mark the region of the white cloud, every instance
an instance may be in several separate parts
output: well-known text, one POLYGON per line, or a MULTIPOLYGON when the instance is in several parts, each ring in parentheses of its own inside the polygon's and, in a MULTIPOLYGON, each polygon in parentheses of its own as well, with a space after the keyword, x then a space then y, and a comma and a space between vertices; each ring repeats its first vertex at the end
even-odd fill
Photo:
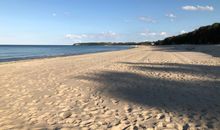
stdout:
POLYGON ((167 32, 160 32, 159 35, 162 36, 167 36, 168 35, 167 32))
POLYGON ((81 39, 89 37, 85 34, 66 34, 65 37, 69 39, 81 39))
POLYGON ((162 37, 167 37, 168 35, 168 33, 166 32, 154 32, 147 31, 140 33, 141 36, 150 37, 159 37, 157 36, 162 37))
POLYGON ((66 34, 65 37, 66 38, 74 40, 77 40, 82 39, 80 40, 86 39, 90 39, 94 40, 99 39, 109 39, 107 38, 113 39, 119 37, 119 34, 118 34, 114 32, 108 31, 110 32, 105 32, 93 34, 66 34))
POLYGON ((140 35, 145 36, 154 36, 158 35, 154 32, 143 32, 141 33, 140 34, 140 35))
POLYGON ((97 37, 102 38, 115 38, 119 36, 117 33, 109 31, 110 32, 103 32, 99 34, 96 35, 97 37))
POLYGON ((187 31, 183 30, 179 33, 182 34, 187 33, 185 32, 187 31))
POLYGON ((155 22, 157 21, 152 18, 144 16, 140 16, 142 17, 139 17, 139 20, 150 23, 157 23, 155 22))
POLYGON ((183 10, 192 11, 212 11, 215 9, 213 8, 215 7, 211 6, 206 5, 208 6, 204 6, 196 5, 198 6, 186 5, 188 6, 183 6, 182 8, 183 10))
POLYGON ((171 13, 164 15, 170 18, 176 18, 176 15, 172 14, 174 13, 171 13))
POLYGON ((172 23, 176 17, 176 15, 172 13, 167 14, 165 16, 169 18, 172 23))

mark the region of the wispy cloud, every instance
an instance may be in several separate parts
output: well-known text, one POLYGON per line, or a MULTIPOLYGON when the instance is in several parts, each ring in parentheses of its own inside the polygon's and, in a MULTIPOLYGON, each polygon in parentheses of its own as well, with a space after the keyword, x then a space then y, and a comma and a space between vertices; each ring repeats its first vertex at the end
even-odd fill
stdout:
POLYGON ((187 32, 184 30, 182 30, 181 29, 180 34, 183 34, 187 32))
POLYGON ((65 37, 69 39, 79 39, 88 38, 89 36, 85 34, 66 34, 65 37))
POLYGON ((150 37, 157 37, 158 36, 163 37, 167 37, 168 35, 168 33, 163 31, 161 32, 156 32, 147 31, 140 33, 141 36, 150 37))
POLYGON ((172 13, 167 14, 165 16, 169 18, 172 23, 176 17, 176 15, 172 13))
POLYGON ((205 6, 201 6, 199 5, 195 6, 191 5, 186 5, 188 6, 183 6, 182 9, 188 11, 213 11, 214 9, 214 7, 212 6, 207 6, 209 5, 205 6))
POLYGON ((140 18, 139 16, 139 20, 150 23, 155 23, 158 22, 154 19, 150 17, 145 16, 141 16, 140 18))
POLYGON ((95 40, 100 39, 110 39, 108 38, 113 39, 119 37, 119 34, 118 34, 114 32, 108 31, 110 32, 105 32, 93 34, 66 34, 65 37, 66 38, 74 40, 78 40, 82 39, 80 40, 87 39, 95 40))
POLYGON ((168 36, 168 33, 166 32, 160 32, 159 34, 160 36, 164 36, 164 37, 168 36))
POLYGON ((170 14, 166 14, 167 17, 172 18, 176 18, 176 16, 172 13, 168 13, 170 14))

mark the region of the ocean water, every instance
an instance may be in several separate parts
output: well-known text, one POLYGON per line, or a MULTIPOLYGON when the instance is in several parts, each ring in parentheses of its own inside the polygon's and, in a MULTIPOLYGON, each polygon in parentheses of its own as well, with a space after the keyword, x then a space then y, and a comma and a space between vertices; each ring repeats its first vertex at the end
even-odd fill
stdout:
POLYGON ((131 46, 120 45, 110 46, 81 46, 61 45, 0 45, 0 62, 13 61, 28 59, 43 58, 48 57, 65 56, 72 55, 83 54, 99 52, 111 51, 122 50, 130 48, 131 46))

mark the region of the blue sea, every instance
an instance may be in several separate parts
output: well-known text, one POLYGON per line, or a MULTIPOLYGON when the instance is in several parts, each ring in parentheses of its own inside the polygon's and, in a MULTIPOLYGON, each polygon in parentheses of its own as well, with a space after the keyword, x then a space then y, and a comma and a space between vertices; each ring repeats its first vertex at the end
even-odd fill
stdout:
POLYGON ((107 46, 94 45, 96 46, 81 46, 61 45, 0 45, 0 62, 4 62, 21 60, 28 59, 43 58, 48 57, 65 56, 74 55, 91 53, 100 52, 112 51, 128 49, 132 46, 121 45, 107 46))

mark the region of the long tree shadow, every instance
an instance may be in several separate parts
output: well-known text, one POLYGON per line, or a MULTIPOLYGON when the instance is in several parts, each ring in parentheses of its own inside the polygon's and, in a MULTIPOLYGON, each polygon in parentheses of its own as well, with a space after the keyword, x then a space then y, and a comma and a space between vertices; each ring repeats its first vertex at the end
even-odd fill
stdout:
POLYGON ((220 45, 161 45, 159 46, 155 46, 154 51, 158 51, 173 52, 199 52, 204 53, 210 55, 214 57, 220 57, 220 45))
POLYGON ((154 64, 150 64, 157 66, 145 67, 148 65, 144 63, 129 63, 133 66, 130 66, 140 71, 149 71, 149 70, 161 72, 162 71, 166 71, 171 73, 176 72, 188 74, 188 75, 192 73, 197 75, 201 75, 206 74, 200 71, 205 67, 208 70, 214 70, 219 72, 211 74, 216 79, 202 80, 174 80, 163 78, 158 77, 154 77, 143 74, 128 72, 110 71, 106 71, 99 73, 95 73, 84 76, 77 77, 77 78, 95 81, 100 83, 100 86, 98 90, 102 92, 102 94, 112 97, 142 105, 151 106, 186 115, 191 118, 195 113, 200 116, 199 120, 206 120, 207 122, 212 119, 219 121, 220 111, 220 80, 218 79, 220 71, 220 67, 203 66, 184 65, 178 64, 163 64, 163 67, 159 67, 154 64))
POLYGON ((124 62, 120 62, 123 64, 133 65, 131 66, 135 69, 136 69, 144 71, 156 71, 163 72, 178 73, 192 75, 205 77, 214 78, 219 78, 220 76, 220 66, 216 66, 198 65, 189 64, 171 63, 140 63, 124 62))

